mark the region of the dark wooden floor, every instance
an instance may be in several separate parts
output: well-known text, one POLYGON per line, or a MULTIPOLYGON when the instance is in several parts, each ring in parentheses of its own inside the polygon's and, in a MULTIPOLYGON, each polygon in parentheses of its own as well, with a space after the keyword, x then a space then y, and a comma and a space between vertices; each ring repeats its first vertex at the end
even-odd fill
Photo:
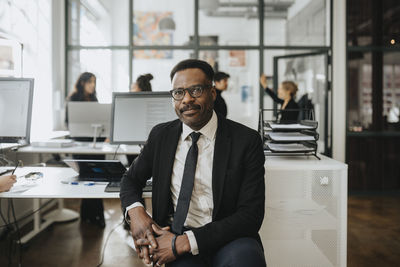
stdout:
POLYGON ((371 266, 400 266, 400 195, 393 196, 350 196, 348 200, 348 266, 362 267, 371 266))
MULTIPOLYGON (((385 266, 400 266, 400 196, 350 196, 348 202, 348 266, 352 267, 385 266)), ((34 239, 23 250, 23 266, 35 267, 56 266, 65 266, 69 267, 82 266, 96 266, 100 260, 101 250, 107 236, 111 229, 121 222, 121 212, 118 200, 104 200, 107 224, 104 230, 92 225, 78 221, 56 224, 34 239)), ((130 238, 120 225, 110 238, 105 253, 103 266, 119 266, 144 267, 133 250, 127 243, 130 238)), ((0 246, 2 252, 0 258, 0 266, 7 266, 7 260, 4 256, 5 243, 1 241, 0 246)), ((79 200, 66 200, 66 206, 75 210, 79 210, 79 200)))

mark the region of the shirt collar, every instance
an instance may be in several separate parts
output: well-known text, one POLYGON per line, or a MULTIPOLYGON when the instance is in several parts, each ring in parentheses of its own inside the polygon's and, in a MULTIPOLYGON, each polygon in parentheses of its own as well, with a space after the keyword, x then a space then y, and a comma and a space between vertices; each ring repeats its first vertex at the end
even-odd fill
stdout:
MULTIPOLYGON (((198 131, 196 132, 200 132, 203 135, 210 140, 214 140, 215 138, 217 128, 218 124, 218 119, 216 114, 214 110, 211 118, 207 124, 198 131)), ((183 123, 182 130, 182 140, 186 140, 186 139, 194 130, 190 128, 190 127, 183 123)))

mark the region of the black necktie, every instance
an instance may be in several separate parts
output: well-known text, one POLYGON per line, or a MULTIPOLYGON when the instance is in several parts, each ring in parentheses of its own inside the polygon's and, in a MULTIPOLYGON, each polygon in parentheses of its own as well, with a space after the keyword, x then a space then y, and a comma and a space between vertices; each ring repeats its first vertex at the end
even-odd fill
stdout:
POLYGON ((197 142, 201 134, 201 133, 192 132, 190 135, 192 139, 192 144, 188 152, 186 157, 183 175, 178 201, 172 224, 172 232, 178 234, 182 234, 184 223, 186 219, 189 207, 194 184, 194 180, 197 162, 198 154, 198 149, 197 142))

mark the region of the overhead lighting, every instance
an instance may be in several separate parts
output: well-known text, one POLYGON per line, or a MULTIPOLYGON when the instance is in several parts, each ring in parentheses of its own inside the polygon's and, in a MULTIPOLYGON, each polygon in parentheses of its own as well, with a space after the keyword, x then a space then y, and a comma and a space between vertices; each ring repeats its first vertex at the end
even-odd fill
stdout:
POLYGON ((393 45, 395 44, 395 39, 391 39, 390 43, 393 45))

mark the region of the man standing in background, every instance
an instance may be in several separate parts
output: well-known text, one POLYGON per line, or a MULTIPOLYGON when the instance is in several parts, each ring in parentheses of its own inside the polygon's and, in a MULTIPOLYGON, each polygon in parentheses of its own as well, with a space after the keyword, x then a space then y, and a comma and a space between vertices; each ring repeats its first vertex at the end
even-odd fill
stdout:
POLYGON ((219 114, 225 118, 227 117, 227 108, 225 100, 223 99, 221 95, 223 91, 227 90, 228 86, 228 80, 230 77, 230 75, 226 73, 222 72, 216 72, 214 76, 214 81, 217 94, 216 99, 214 103, 214 110, 215 110, 217 114, 219 114))

